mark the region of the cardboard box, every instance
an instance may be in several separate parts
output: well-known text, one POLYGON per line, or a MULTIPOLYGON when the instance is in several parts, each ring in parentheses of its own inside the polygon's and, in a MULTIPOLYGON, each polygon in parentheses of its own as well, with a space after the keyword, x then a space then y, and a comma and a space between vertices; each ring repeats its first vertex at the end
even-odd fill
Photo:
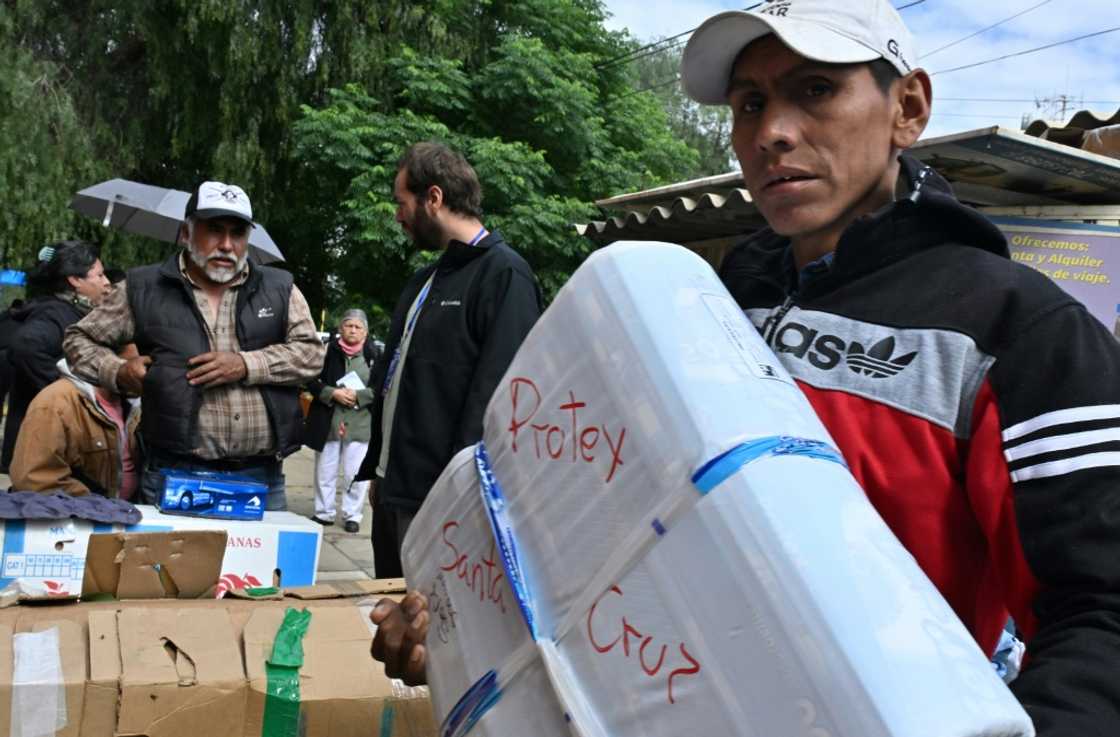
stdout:
POLYGON ((312 585, 315 581, 323 528, 302 517, 288 512, 266 512, 262 520, 256 522, 212 520, 162 514, 152 506, 139 506, 143 517, 140 523, 130 527, 103 525, 75 519, 54 521, 24 520, 6 520, 0 528, 0 589, 20 579, 31 597, 76 596, 81 592, 90 535, 96 533, 123 532, 160 532, 176 530, 223 530, 229 534, 217 593, 248 586, 269 586, 278 581, 286 586, 312 585))
MULTIPOLYGON (((200 728, 213 737, 240 737, 245 715, 246 685, 240 650, 228 613, 220 607, 191 610, 178 610, 125 607, 117 614, 117 637, 120 659, 120 700, 117 729, 118 733, 163 737, 196 733, 200 728)), ((110 630, 91 630, 91 637, 110 637, 110 630)))
MULTIPOLYGON (((383 714, 393 696, 389 681, 378 673, 379 666, 369 655, 370 634, 356 607, 332 608, 310 606, 305 609, 312 614, 303 641, 303 664, 299 671, 299 712, 301 728, 309 735, 330 733, 339 737, 369 737, 372 725, 382 724, 383 714)), ((286 609, 273 608, 254 611, 244 629, 246 673, 250 684, 245 737, 255 737, 262 733, 267 687, 266 662, 271 655, 275 638, 286 609)))
POLYGON ((227 543, 227 534, 223 531, 175 531, 162 533, 117 533, 92 535, 89 542, 82 591, 83 599, 107 594, 117 599, 213 598, 227 543))
POLYGON ((113 610, 88 611, 88 630, 89 676, 86 683, 84 708, 82 716, 82 736, 116 735, 120 675, 122 670, 117 612, 113 610))
POLYGON ((87 655, 84 630, 73 621, 44 619, 15 628, 0 627, 0 708, 7 707, 0 715, 0 732, 17 737, 36 735, 51 735, 55 737, 79 737, 84 703, 84 690, 87 673, 87 655))
POLYGON ((380 665, 368 656, 372 635, 367 616, 373 602, 388 590, 399 590, 399 582, 357 581, 317 585, 298 593, 315 597, 313 602, 288 597, 262 601, 237 598, 43 604, 0 609, 0 735, 28 736, 29 732, 12 731, 13 634, 56 630, 58 669, 46 693, 41 686, 16 685, 21 705, 30 692, 41 697, 31 702, 40 714, 61 715, 60 704, 65 706, 65 721, 52 722, 53 731, 33 734, 66 737, 110 737, 114 735, 145 735, 149 737, 188 737, 218 735, 261 736, 264 664, 287 608, 309 610, 310 626, 302 641, 304 661, 300 671, 300 733, 320 737, 434 737, 438 734, 426 688, 411 689, 385 677, 380 665))
POLYGON ((402 556, 407 580, 429 597, 428 670, 436 714, 450 734, 471 724, 477 737, 522 734, 531 723, 534 737, 676 737, 680 735, 859 735, 863 737, 1026 737, 1034 733, 1029 719, 952 610, 868 502, 807 400, 705 262, 685 249, 661 245, 616 244, 594 253, 566 284, 522 345, 487 407, 483 433, 485 453, 460 452, 445 469, 409 529, 402 556))
POLYGON ((164 475, 163 491, 158 506, 162 512, 205 518, 255 521, 262 519, 268 487, 261 483, 232 474, 210 473, 205 472, 185 473, 166 471, 164 475))
POLYGON ((214 520, 164 514, 149 506, 142 506, 143 521, 128 531, 207 530, 225 530, 228 538, 218 593, 240 588, 277 585, 288 587, 315 584, 322 537, 322 527, 306 518, 290 512, 265 512, 262 520, 254 522, 246 521, 214 520))

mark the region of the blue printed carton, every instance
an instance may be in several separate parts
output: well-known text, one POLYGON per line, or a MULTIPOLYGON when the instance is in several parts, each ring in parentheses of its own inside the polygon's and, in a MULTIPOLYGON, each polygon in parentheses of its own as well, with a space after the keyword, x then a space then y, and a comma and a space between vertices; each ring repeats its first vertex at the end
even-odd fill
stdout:
POLYGON ((163 512, 204 518, 253 521, 262 519, 268 491, 266 484, 232 474, 168 471, 164 471, 164 489, 158 505, 163 512))
POLYGON ((261 520, 220 520, 163 513, 154 506, 138 505, 143 518, 138 524, 129 526, 102 524, 73 518, 61 520, 0 520, 0 588, 19 582, 22 594, 30 598, 77 597, 81 591, 90 534, 120 532, 169 532, 179 530, 225 530, 228 537, 218 588, 219 594, 235 589, 273 585, 278 582, 285 587, 315 584, 323 528, 305 517, 289 512, 266 512, 261 520))

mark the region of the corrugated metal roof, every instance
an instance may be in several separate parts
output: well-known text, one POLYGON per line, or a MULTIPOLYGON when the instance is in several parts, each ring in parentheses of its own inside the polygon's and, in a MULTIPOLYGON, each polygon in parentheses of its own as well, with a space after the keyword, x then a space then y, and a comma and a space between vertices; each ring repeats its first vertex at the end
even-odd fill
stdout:
MULTIPOLYGON (((632 202, 619 202, 617 206, 626 208, 626 213, 605 220, 576 226, 580 234, 597 241, 612 242, 623 238, 639 240, 663 240, 671 242, 692 242, 724 237, 732 233, 746 233, 763 227, 765 222, 755 207, 747 190, 742 188, 731 188, 724 194, 704 192, 691 196, 676 197, 665 204, 655 204, 637 209, 632 202)), ((729 176, 741 183, 741 176, 736 173, 729 176)), ((649 191, 636 194, 649 197, 649 191)), ((611 200, 597 202, 601 207, 611 200)), ((665 194, 658 193, 653 197, 662 198, 665 194)), ((628 195, 617 200, 636 195, 628 195)))
POLYGON ((1120 110, 1110 116, 1089 110, 1081 110, 1074 114, 1064 125, 1054 126, 1044 120, 1034 120, 1025 130, 1026 134, 1077 148, 1080 148, 1086 131, 1113 125, 1120 125, 1120 110))
MULTIPOLYGON (((951 182, 958 197, 972 205, 1011 207, 1062 205, 1120 205, 1120 161, 1077 150, 1019 132, 993 127, 921 141, 910 152, 936 169, 951 182)), ((604 220, 576 226, 578 233, 600 244, 623 240, 662 240, 680 243, 695 243, 746 234, 765 225, 736 171, 730 173, 600 200, 596 204, 611 216, 604 220)))
POLYGON ((1059 126, 1051 126, 1048 121, 1038 120, 1033 122, 1025 129, 1027 134, 1076 148, 1120 159, 1120 110, 1110 116, 1101 115, 1089 110, 1082 110, 1075 114, 1066 124, 1059 126))

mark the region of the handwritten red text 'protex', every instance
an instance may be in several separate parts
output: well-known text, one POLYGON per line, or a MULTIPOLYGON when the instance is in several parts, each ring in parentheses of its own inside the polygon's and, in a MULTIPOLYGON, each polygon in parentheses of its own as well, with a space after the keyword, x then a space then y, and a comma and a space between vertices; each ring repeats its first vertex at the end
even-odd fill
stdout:
MULTIPOLYGON (((595 626, 594 621, 596 610, 603 597, 600 597, 587 613, 587 634, 592 647, 600 654, 610 653, 621 642, 623 655, 629 660, 634 644, 640 668, 647 677, 654 678, 665 671, 667 657, 670 651, 668 645, 662 643, 659 648, 649 648, 654 641, 654 636, 644 634, 629 622, 624 615, 614 627, 605 623, 595 626), (620 632, 613 640, 606 642, 603 634, 612 631, 620 632)), ((679 659, 674 652, 672 657, 679 662, 684 661, 688 665, 668 671, 667 681, 667 699, 669 704, 676 704, 673 691, 675 678, 697 675, 701 669, 700 663, 692 657, 683 643, 678 643, 679 659)), ((603 595, 614 594, 620 598, 624 596, 622 590, 617 586, 613 586, 603 595)))
POLYGON ((452 540, 454 530, 460 527, 460 522, 452 520, 445 523, 442 529, 442 539, 452 558, 452 562, 441 566, 441 571, 454 572, 458 579, 471 591, 478 594, 480 601, 489 601, 499 608, 502 613, 506 614, 504 574, 496 556, 495 544, 492 539, 489 555, 473 563, 466 554, 460 552, 452 540))
POLYGON ((572 391, 568 391, 568 400, 556 408, 560 416, 557 422, 542 421, 537 417, 541 410, 542 398, 540 391, 531 379, 518 377, 511 380, 510 393, 512 408, 511 421, 508 429, 512 437, 512 451, 517 454, 522 448, 518 443, 531 433, 534 453, 537 459, 593 464, 599 459, 610 460, 605 480, 608 484, 614 477, 619 467, 623 466, 622 453, 627 428, 619 428, 615 437, 606 425, 582 426, 578 412, 588 406, 586 402, 578 401, 572 391))

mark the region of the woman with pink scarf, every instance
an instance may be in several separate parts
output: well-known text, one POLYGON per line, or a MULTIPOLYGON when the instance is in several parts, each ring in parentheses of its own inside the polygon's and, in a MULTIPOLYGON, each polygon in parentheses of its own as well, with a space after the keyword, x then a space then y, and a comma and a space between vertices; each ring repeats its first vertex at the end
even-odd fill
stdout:
POLYGON ((336 517, 337 484, 340 466, 342 470, 342 497, 341 510, 345 532, 355 533, 359 531, 369 483, 354 480, 366 453, 370 439, 372 418, 370 408, 374 399, 374 392, 369 386, 372 365, 377 353, 368 338, 368 319, 361 309, 351 309, 344 313, 337 335, 331 336, 322 372, 318 380, 311 385, 310 390, 314 397, 305 425, 304 444, 316 450, 316 483, 315 512, 311 519, 325 526, 333 525, 336 517))

